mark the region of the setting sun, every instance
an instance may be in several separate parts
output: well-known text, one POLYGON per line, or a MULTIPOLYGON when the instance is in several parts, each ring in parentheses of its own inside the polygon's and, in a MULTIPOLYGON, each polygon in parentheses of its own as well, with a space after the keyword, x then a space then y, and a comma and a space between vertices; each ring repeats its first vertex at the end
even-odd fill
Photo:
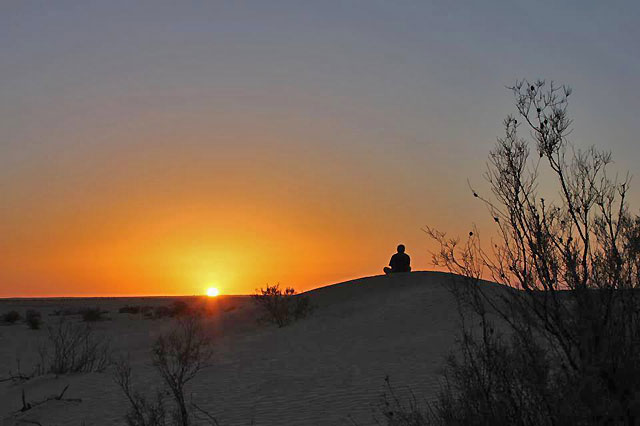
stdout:
POLYGON ((219 295, 219 291, 218 289, 214 287, 209 287, 206 292, 207 296, 211 297, 215 297, 219 295))

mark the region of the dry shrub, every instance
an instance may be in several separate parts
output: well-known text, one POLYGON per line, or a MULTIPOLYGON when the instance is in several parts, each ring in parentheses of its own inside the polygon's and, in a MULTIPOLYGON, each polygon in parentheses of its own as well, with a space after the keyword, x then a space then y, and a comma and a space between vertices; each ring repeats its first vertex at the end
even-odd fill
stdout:
POLYGON ((171 304, 170 308, 172 316, 178 316, 187 315, 191 313, 193 313, 191 308, 186 302, 182 301, 175 301, 171 304))
POLYGON ((7 312, 2 315, 2 321, 9 324, 14 324, 21 319, 21 316, 17 311, 13 310, 8 312, 7 312))
POLYGON ((257 290, 257 294, 253 295, 253 300, 264 312, 263 320, 277 324, 280 327, 284 327, 292 322, 305 317, 312 311, 312 306, 307 295, 296 295, 296 291, 288 286, 283 293, 278 284, 271 286, 267 285, 266 289, 262 289, 257 290))
MULTIPOLYGON (((379 413, 383 418, 382 422, 389 426, 419 426, 428 425, 433 418, 433 414, 430 410, 428 404, 421 404, 413 393, 409 390, 410 396, 399 395, 398 389, 391 385, 388 375, 385 379, 385 391, 382 396, 379 405, 379 413)), ((375 423, 380 424, 379 418, 375 423)))
POLYGON ((97 307, 93 308, 85 308, 79 311, 81 315, 84 322, 94 322, 101 321, 105 319, 103 314, 108 313, 97 307))
POLYGON ((36 330, 40 329, 40 327, 42 323, 41 313, 35 310, 26 310, 25 319, 25 321, 30 329, 36 330))
POLYGON ((493 240, 490 249, 481 244, 477 232, 472 232, 464 245, 431 228, 426 231, 441 247, 434 257, 435 262, 462 277, 451 287, 458 303, 462 327, 459 352, 448 360, 447 380, 434 411, 436 424, 517 425, 632 425, 640 423, 640 218, 632 214, 627 205, 628 177, 620 181, 605 171, 612 155, 590 148, 582 152, 568 143, 571 121, 567 115, 568 88, 523 81, 511 88, 515 96, 518 116, 505 119, 505 135, 491 152, 486 176, 494 199, 486 198, 474 191, 473 195, 486 205, 497 226, 498 238, 493 240), (557 185, 550 197, 541 197, 538 173, 547 170, 557 185), (534 140, 536 154, 531 158, 529 144, 517 131, 523 125, 534 140), (480 278, 487 275, 504 287, 495 292, 489 291, 480 278))
POLYGON ((125 415, 125 420, 128 426, 163 426, 167 424, 167 417, 165 407, 164 395, 161 389, 157 389, 153 400, 150 400, 133 387, 132 378, 132 370, 129 361, 125 359, 121 359, 116 362, 115 380, 124 393, 129 403, 130 409, 125 415))
POLYGON ((119 308, 118 312, 120 313, 135 314, 139 314, 141 311, 141 306, 137 305, 138 306, 132 306, 126 305, 126 306, 119 308))
POLYGON ((135 306, 126 305, 126 306, 119 308, 118 312, 122 314, 126 313, 127 314, 143 314, 145 315, 152 312, 153 311, 153 307, 149 306, 133 305, 135 306))
POLYGON ((54 310, 51 314, 48 315, 52 316, 66 316, 81 315, 83 310, 81 309, 64 308, 62 309, 58 309, 54 310))
POLYGON ((55 327, 48 327, 47 341, 39 349, 41 362, 39 368, 41 373, 65 374, 82 372, 103 371, 110 363, 109 343, 106 339, 97 337, 91 326, 76 324, 61 319, 55 327))
POLYGON ((156 318, 169 318, 185 316, 190 315, 197 315, 198 313, 190 305, 183 301, 173 301, 170 305, 166 306, 159 306, 155 308, 153 316, 156 318))
POLYGON ((174 315, 173 314, 169 306, 159 306, 154 309, 154 318, 160 318, 171 317, 174 315))
POLYGON ((175 416, 179 419, 178 425, 186 426, 190 424, 190 415, 185 398, 184 389, 186 384, 194 378, 198 372, 208 365, 211 358, 211 341, 202 326, 200 319, 196 317, 188 317, 179 322, 179 326, 169 334, 159 337, 154 344, 152 352, 154 365, 172 394, 174 399, 176 410, 175 416))
POLYGON ((151 402, 143 395, 135 390, 131 384, 131 369, 127 361, 122 361, 118 363, 115 379, 129 400, 130 409, 126 416, 127 424, 131 426, 150 426, 167 424, 167 413, 170 413, 170 424, 174 425, 187 426, 193 424, 196 418, 203 419, 210 424, 217 424, 214 417, 210 415, 192 402, 186 402, 185 387, 204 368, 209 364, 212 355, 211 348, 211 341, 198 316, 188 316, 179 320, 176 328, 170 332, 159 337, 155 342, 152 349, 153 365, 161 377, 165 386, 173 400, 173 407, 168 410, 162 390, 156 390, 155 399, 151 402))

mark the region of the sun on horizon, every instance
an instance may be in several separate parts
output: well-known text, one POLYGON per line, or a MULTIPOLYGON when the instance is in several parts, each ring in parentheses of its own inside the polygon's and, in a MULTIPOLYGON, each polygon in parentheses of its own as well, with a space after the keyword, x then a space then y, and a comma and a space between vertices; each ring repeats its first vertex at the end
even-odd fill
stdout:
POLYGON ((219 295, 219 289, 215 287, 209 287, 208 289, 207 287, 206 293, 208 297, 215 297, 219 295))

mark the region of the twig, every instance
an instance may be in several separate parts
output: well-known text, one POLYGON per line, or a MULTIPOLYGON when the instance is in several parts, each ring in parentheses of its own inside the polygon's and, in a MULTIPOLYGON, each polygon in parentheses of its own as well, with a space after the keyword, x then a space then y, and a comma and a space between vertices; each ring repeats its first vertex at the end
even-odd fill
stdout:
POLYGON ((213 425, 218 426, 219 426, 219 424, 215 417, 214 417, 208 412, 197 405, 193 402, 191 402, 192 407, 193 407, 198 411, 206 416, 213 425))
POLYGON ((25 391, 26 390, 22 389, 22 396, 21 396, 23 407, 19 410, 23 412, 28 410, 33 407, 32 406, 26 402, 25 391))
POLYGON ((19 422, 17 423, 35 424, 33 425, 43 426, 41 423, 35 420, 21 419, 17 421, 19 422))
POLYGON ((10 375, 9 377, 5 377, 0 379, 0 383, 4 382, 13 381, 25 381, 30 379, 30 377, 20 374, 16 375, 10 375))
POLYGON ((69 384, 67 384, 60 393, 59 395, 55 396, 51 396, 43 400, 30 403, 26 401, 25 389, 22 389, 22 408, 18 411, 23 412, 30 410, 35 407, 43 404, 49 401, 55 400, 59 401, 72 402, 82 402, 82 399, 78 398, 71 398, 63 399, 63 396, 69 387, 69 384))
POLYGON ((64 394, 68 388, 69 386, 69 384, 67 384, 62 391, 55 399, 57 400, 61 400, 64 394))

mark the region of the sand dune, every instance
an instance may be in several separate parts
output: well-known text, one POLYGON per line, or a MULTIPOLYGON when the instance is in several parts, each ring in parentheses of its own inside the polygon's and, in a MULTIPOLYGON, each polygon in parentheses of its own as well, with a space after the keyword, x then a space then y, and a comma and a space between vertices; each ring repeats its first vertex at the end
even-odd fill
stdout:
MULTIPOLYGON (((444 356, 451 350, 455 338, 457 317, 453 298, 443 286, 452 276, 435 272, 416 272, 389 277, 381 276, 369 277, 316 289, 307 293, 317 308, 310 317, 280 329, 270 325, 255 323, 257 313, 250 297, 230 296, 207 300, 193 299, 192 303, 207 303, 212 313, 205 321, 216 337, 214 363, 197 377, 188 388, 194 401, 214 414, 223 425, 306 425, 349 424, 351 418, 361 425, 372 424, 374 411, 384 387, 384 379, 388 374, 394 383, 411 388, 420 398, 431 399, 436 395, 444 356)), ((37 377, 22 383, 0 382, 0 410, 5 425, 22 424, 21 420, 36 420, 45 425, 123 425, 123 416, 128 406, 109 369, 105 372, 58 376, 49 375, 37 377), (65 397, 82 401, 50 401, 23 413, 15 413, 21 406, 21 393, 23 388, 29 400, 40 400, 59 392, 69 384, 65 397)), ((150 362, 149 348, 155 337, 171 328, 174 319, 145 319, 140 315, 118 314, 118 308, 127 304, 158 306, 170 302, 168 298, 133 299, 17 300, 0 301, 0 311, 34 309, 40 310, 46 323, 54 321, 50 313, 63 307, 99 306, 109 311, 108 320, 95 323, 95 329, 111 338, 114 352, 130 354, 134 370, 134 381, 145 390, 160 384, 150 362)), ((45 330, 30 330, 23 324, 0 327, 0 376, 17 367, 16 360, 20 358, 22 370, 26 372, 37 360, 37 347, 47 334, 45 330)))

